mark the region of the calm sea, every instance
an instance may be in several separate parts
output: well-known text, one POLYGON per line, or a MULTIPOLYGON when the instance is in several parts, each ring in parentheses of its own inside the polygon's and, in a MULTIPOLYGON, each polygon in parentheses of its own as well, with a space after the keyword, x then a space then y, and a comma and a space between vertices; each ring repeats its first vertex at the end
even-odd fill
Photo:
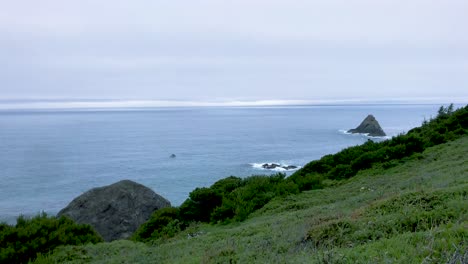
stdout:
POLYGON ((356 127, 369 114, 373 114, 390 137, 420 125, 423 120, 435 116, 439 105, 348 105, 336 106, 229 108, 179 108, 100 110, 0 111, 0 221, 12 222, 20 214, 30 215, 42 211, 54 214, 64 207, 74 198, 91 188, 110 184, 123 179, 130 179, 146 185, 169 200, 175 206, 179 205, 187 198, 190 191, 197 187, 209 186, 217 180, 232 175, 244 177, 254 174, 268 174, 273 172, 259 168, 258 164, 269 162, 301 166, 326 154, 337 152, 346 147, 363 143, 368 139, 364 136, 344 134, 344 130, 356 127), (171 154, 175 154, 177 158, 170 158, 171 154))

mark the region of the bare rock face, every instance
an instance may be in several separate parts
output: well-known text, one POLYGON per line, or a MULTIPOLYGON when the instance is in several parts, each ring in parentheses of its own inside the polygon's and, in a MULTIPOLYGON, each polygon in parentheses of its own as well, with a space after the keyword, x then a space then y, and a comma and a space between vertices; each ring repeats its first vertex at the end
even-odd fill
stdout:
POLYGON ((383 130, 378 122, 373 115, 368 115, 357 128, 349 130, 347 131, 350 133, 358 133, 367 134, 370 136, 386 136, 385 132, 383 130))
POLYGON ((133 234, 140 225, 147 221, 153 212, 158 209, 171 206, 170 202, 150 189, 138 183, 128 180, 123 180, 111 185, 92 189, 74 199, 69 205, 58 213, 58 217, 64 215, 69 217, 78 223, 90 224, 103 237, 105 241, 109 241, 128 238, 133 234))

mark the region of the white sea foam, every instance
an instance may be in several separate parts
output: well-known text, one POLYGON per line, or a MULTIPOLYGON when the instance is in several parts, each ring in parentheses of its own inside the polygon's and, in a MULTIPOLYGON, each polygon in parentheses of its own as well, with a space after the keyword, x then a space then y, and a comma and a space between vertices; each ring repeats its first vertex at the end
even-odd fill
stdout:
POLYGON ((363 136, 374 139, 390 139, 393 137, 386 135, 388 136, 369 136, 369 134, 367 133, 352 133, 347 131, 349 130, 344 130, 340 129, 339 132, 346 135, 359 136, 363 136))
POLYGON ((352 135, 354 134, 347 131, 349 130, 343 130, 341 129, 337 131, 341 132, 340 133, 348 135, 352 135))

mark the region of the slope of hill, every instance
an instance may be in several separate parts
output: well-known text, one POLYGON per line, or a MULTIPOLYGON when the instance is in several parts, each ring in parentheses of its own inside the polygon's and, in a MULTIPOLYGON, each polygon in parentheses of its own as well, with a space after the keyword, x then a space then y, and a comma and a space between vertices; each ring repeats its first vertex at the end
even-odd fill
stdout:
POLYGON ((328 188, 306 191, 284 197, 277 197, 249 216, 248 220, 222 225, 194 224, 171 238, 162 238, 146 243, 123 241, 93 245, 59 247, 52 254, 40 256, 35 263, 355 263, 468 263, 468 210, 467 206, 468 174, 468 136, 462 136, 457 140, 427 148, 424 152, 407 157, 389 166, 375 164, 372 168, 358 171, 355 177, 338 181, 328 181, 328 188))

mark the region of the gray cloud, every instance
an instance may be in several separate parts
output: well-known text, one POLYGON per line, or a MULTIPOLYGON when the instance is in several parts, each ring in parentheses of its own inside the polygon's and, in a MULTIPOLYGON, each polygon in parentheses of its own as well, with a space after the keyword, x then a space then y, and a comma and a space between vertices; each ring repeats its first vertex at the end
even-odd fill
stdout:
POLYGON ((384 97, 468 97, 468 33, 466 29, 468 5, 466 1, 351 1, 183 1, 86 1, 46 1, 11 1, 2 5, 0 13, 0 89, 2 98, 40 97, 205 100, 246 100, 358 98, 378 99, 384 97))

